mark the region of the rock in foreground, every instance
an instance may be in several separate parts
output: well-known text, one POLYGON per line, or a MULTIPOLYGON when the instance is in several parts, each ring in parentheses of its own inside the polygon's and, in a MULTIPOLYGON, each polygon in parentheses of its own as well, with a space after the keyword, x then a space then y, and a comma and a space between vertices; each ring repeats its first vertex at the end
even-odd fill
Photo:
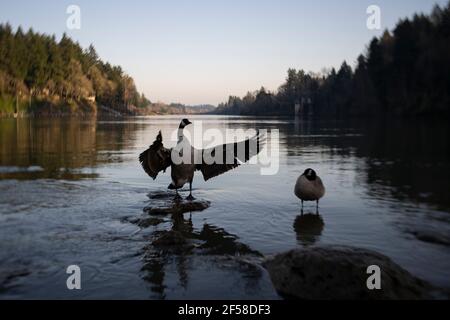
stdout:
POLYGON ((425 299, 436 298, 432 287, 423 281, 418 279, 383 255, 372 251, 357 248, 338 246, 316 247, 294 250, 280 254, 266 260, 264 264, 270 275, 272 281, 279 294, 287 298, 322 300, 335 299, 356 299, 360 300, 379 299, 425 299), (381 270, 381 290, 368 290, 366 283, 368 278, 367 269, 369 265, 378 265, 381 270))

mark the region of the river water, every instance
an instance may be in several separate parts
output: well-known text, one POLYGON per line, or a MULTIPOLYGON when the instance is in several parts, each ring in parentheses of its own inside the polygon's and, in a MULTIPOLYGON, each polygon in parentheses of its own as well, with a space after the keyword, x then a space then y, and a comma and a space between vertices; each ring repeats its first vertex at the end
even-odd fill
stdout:
POLYGON ((193 193, 197 199, 211 202, 208 209, 179 217, 161 216, 153 226, 139 226, 134 222, 147 214, 143 210, 162 195, 169 193, 170 170, 153 181, 145 174, 137 160, 139 153, 147 148, 161 129, 167 148, 176 144, 170 139, 180 120, 179 116, 115 119, 0 119, 0 299, 19 298, 61 298, 186 299, 209 298, 278 299, 267 273, 259 264, 263 257, 299 247, 334 244, 355 246, 374 250, 386 255, 416 276, 440 287, 450 288, 450 137, 448 123, 378 122, 295 121, 291 119, 207 116, 193 116, 189 119, 204 129, 260 129, 279 130, 279 141, 270 148, 278 153, 278 169, 275 175, 261 175, 261 164, 243 165, 205 183, 200 173, 195 176, 193 193), (318 216, 314 204, 307 204, 302 217, 299 201, 292 192, 297 178, 308 167, 314 168, 325 183, 327 194, 321 202, 318 216), (172 229, 183 230, 196 249, 168 251, 160 250, 151 244, 157 235, 172 229), (81 267, 82 290, 68 290, 66 269, 70 264, 81 267))

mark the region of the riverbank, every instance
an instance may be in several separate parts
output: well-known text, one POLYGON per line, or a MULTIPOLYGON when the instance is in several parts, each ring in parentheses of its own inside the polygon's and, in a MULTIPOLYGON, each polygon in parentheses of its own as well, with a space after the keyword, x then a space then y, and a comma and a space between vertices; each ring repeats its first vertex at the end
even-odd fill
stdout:
POLYGON ((57 99, 53 101, 45 100, 34 100, 28 104, 23 101, 16 104, 14 97, 0 97, 0 98, 0 118, 51 117, 49 118, 64 117, 89 117, 101 115, 117 117, 138 116, 177 115, 183 115, 187 114, 196 115, 206 114, 210 113, 214 106, 207 105, 189 106, 174 104, 169 105, 161 103, 150 104, 149 106, 141 108, 130 106, 112 107, 106 106, 89 101, 61 101, 57 99))
POLYGON ((0 118, 16 117, 37 116, 52 117, 56 116, 77 115, 96 114, 98 109, 96 102, 86 99, 81 99, 77 100, 73 99, 63 99, 58 96, 39 96, 31 97, 29 96, 15 97, 11 95, 4 94, 0 96, 0 118))

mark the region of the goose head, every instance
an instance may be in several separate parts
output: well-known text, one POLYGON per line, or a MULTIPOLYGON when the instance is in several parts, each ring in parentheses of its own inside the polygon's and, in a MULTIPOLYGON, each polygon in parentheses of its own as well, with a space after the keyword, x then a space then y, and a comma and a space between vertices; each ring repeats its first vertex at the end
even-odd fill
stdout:
POLYGON ((313 169, 309 168, 308 169, 307 168, 303 174, 309 181, 314 181, 316 179, 317 175, 315 171, 313 169))
POLYGON ((179 127, 179 129, 184 129, 187 125, 192 124, 188 119, 183 119, 180 124, 179 127))

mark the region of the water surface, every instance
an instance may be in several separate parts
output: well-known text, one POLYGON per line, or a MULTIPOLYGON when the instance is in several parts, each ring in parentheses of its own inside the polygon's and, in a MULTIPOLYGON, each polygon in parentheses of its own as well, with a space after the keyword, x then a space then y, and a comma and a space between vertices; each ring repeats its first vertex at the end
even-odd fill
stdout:
POLYGON ((448 125, 439 123, 359 122, 354 123, 295 121, 291 119, 197 116, 190 120, 203 120, 203 128, 236 129, 262 128, 280 130, 280 168, 275 176, 262 176, 258 165, 245 165, 207 182, 197 172, 194 183, 194 197, 212 202, 208 209, 179 217, 163 217, 153 226, 141 227, 132 222, 146 214, 142 210, 152 203, 156 195, 167 192, 171 170, 152 181, 141 168, 136 158, 154 139, 161 129, 167 146, 174 146, 169 137, 179 124, 180 117, 144 117, 108 120, 82 119, 0 119, 0 298, 137 298, 141 299, 204 298, 277 298, 266 272, 259 264, 262 257, 299 247, 326 244, 341 244, 373 249, 386 255, 416 276, 444 288, 450 288, 450 153, 448 125), (299 200, 292 194, 296 179, 308 167, 314 168, 325 182, 327 193, 316 216, 314 204, 308 205, 301 216, 299 200), (150 244, 159 234, 173 229, 182 230, 195 246, 195 250, 162 251, 150 244), (73 264, 80 265, 82 272, 82 291, 69 291, 66 287, 66 267, 73 264))

